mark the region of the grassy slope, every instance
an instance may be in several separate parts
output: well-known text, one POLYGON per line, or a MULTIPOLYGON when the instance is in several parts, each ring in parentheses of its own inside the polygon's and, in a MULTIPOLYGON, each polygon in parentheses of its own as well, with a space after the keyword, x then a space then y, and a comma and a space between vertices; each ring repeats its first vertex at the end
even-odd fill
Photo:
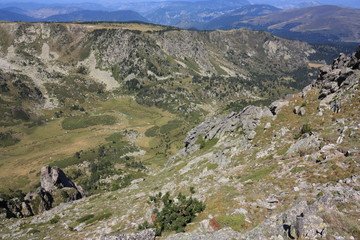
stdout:
MULTIPOLYGON (((126 97, 119 97, 104 102, 100 102, 90 105, 95 106, 90 111, 92 115, 98 115, 109 114, 116 117, 117 121, 114 125, 100 125, 71 130, 64 130, 61 126, 62 118, 49 121, 43 125, 30 128, 23 126, 17 126, 12 128, 18 132, 23 132, 24 134, 19 135, 20 143, 6 148, 2 148, 0 160, 1 190, 9 188, 27 190, 30 185, 38 182, 38 178, 36 174, 43 165, 74 155, 74 153, 80 150, 88 150, 106 142, 105 138, 114 133, 126 129, 133 129, 143 134, 149 128, 155 125, 159 126, 164 125, 169 121, 176 118, 176 116, 162 110, 152 107, 145 107, 137 104, 133 99, 126 97), (29 178, 29 183, 22 179, 29 178)), ((144 136, 137 140, 137 144, 142 148, 150 152, 144 158, 152 158, 154 152, 150 148, 154 146, 160 140, 157 138, 149 138, 144 136)))

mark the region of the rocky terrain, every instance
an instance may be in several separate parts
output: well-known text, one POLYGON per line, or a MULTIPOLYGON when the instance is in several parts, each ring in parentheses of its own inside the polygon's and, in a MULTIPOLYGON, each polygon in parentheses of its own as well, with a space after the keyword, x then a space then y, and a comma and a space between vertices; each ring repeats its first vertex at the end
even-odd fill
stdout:
POLYGON ((4 239, 155 239, 299 239, 359 239, 359 160, 360 48, 350 56, 342 54, 329 66, 322 67, 316 80, 305 88, 318 69, 324 62, 310 62, 310 58, 326 53, 309 44, 277 38, 266 33, 249 31, 205 32, 188 31, 141 24, 48 24, 2 23, 1 29, 6 37, 1 40, 1 110, 6 118, 2 119, 0 168, 2 186, 0 237, 4 239), (185 220, 187 224, 171 228, 150 228, 166 210, 179 208, 177 202, 206 204, 185 220), (273 101, 281 95, 282 99, 273 101))
POLYGON ((80 199, 85 196, 84 190, 72 182, 60 168, 46 166, 41 169, 40 180, 41 186, 37 188, 34 192, 30 192, 23 198, 16 198, 5 200, 0 198, 2 213, 2 217, 9 218, 16 217, 18 218, 23 217, 27 217, 42 213, 60 204, 61 203, 68 202, 80 199))

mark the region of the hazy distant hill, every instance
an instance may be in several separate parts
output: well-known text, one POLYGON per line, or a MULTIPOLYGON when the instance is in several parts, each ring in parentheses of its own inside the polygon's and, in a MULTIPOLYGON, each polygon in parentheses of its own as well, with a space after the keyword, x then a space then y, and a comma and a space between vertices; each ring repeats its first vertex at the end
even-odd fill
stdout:
POLYGON ((232 10, 249 4, 248 0, 244 0, 234 1, 236 0, 224 1, 216 0, 214 1, 188 2, 176 2, 168 3, 146 15, 146 18, 150 20, 151 22, 159 24, 175 26, 182 27, 186 28, 194 25, 194 23, 199 23, 206 22, 224 14, 225 13, 232 10))
MULTIPOLYGON (((327 5, 320 6, 296 9, 276 12, 266 16, 258 17, 246 21, 242 21, 232 25, 233 28, 248 28, 258 30, 265 30, 282 37, 301 40, 316 43, 360 42, 360 9, 354 9, 327 5)), ((220 29, 228 29, 229 25, 225 25, 220 29)))
POLYGON ((246 20, 259 16, 269 15, 270 14, 282 10, 280 9, 270 5, 260 4, 258 5, 247 5, 216 18, 212 20, 200 27, 202 29, 207 29, 211 30, 216 29, 230 29, 234 28, 233 26, 240 21, 246 20))
POLYGON ((66 14, 56 15, 46 18, 45 21, 61 22, 82 21, 105 21, 124 22, 135 21, 144 22, 148 22, 148 20, 136 12, 128 10, 115 11, 113 12, 100 11, 82 10, 83 11, 78 11, 66 14))
POLYGON ((31 22, 35 20, 34 18, 21 14, 6 10, 0 9, 0 21, 22 21, 31 22))

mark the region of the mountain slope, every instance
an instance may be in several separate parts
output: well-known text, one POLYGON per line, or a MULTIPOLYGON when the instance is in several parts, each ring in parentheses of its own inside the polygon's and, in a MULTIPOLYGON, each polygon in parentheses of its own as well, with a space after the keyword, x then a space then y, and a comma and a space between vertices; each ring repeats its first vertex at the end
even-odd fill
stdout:
POLYGON ((233 29, 235 24, 240 21, 242 21, 250 19, 255 17, 260 16, 268 15, 274 12, 280 11, 280 9, 272 6, 270 5, 264 5, 260 4, 258 5, 247 5, 238 9, 232 11, 214 19, 206 23, 202 26, 199 28, 204 29, 212 30, 217 29, 221 29, 226 30, 233 29))
POLYGON ((182 2, 174 2, 166 3, 162 6, 147 14, 146 17, 148 19, 152 22, 158 24, 174 26, 185 28, 191 27, 196 23, 208 21, 214 18, 223 14, 224 12, 229 11, 242 6, 250 3, 246 0, 236 1, 221 1, 218 0, 214 1, 182 2))
POLYGON ((259 30, 266 30, 283 37, 302 40, 310 42, 319 43, 355 42, 360 43, 360 10, 334 6, 324 6, 320 6, 305 8, 284 11, 253 19, 239 23, 234 25, 235 28, 246 27, 259 30))
MULTIPOLYGON (((280 239, 358 239, 360 235, 358 224, 360 194, 359 189, 360 107, 360 48, 350 56, 342 54, 329 66, 322 68, 317 79, 300 92, 274 102, 268 107, 249 106, 237 112, 211 118, 192 128, 185 137, 180 152, 161 157, 169 160, 160 168, 153 168, 148 164, 148 174, 139 176, 123 188, 91 196, 76 202, 60 205, 40 215, 27 218, 1 220, 1 233, 4 238, 25 239, 30 237, 43 239, 90 238, 114 239, 116 236, 103 236, 122 232, 117 237, 127 238, 127 233, 137 231, 138 226, 147 220, 149 226, 159 213, 153 209, 160 192, 166 196, 165 192, 181 201, 183 193, 205 202, 207 207, 194 218, 194 222, 185 226, 186 233, 163 232, 162 239, 268 239, 274 236, 280 239)), ((108 137, 108 144, 76 154, 69 160, 78 162, 75 168, 65 170, 79 182, 92 163, 88 158, 94 157, 97 162, 104 162, 119 150, 115 144, 123 145, 118 136, 108 137)), ((163 133, 162 143, 166 144, 183 131, 175 127, 184 124, 173 122, 145 132, 148 138, 156 142, 163 133)), ((128 99, 117 101, 110 96, 109 102, 96 109, 97 114, 110 106, 120 106, 111 110, 114 115, 123 116, 118 112, 134 117, 135 109, 126 111, 121 109, 132 104, 128 99)), ((144 119, 150 113, 141 108, 138 121, 130 127, 140 131, 144 119)), ((155 157, 162 154, 162 149, 155 148, 156 155, 147 162, 159 160, 155 157)), ((154 240, 154 234, 149 234, 150 229, 137 235, 149 236, 154 240)), ((155 119, 157 124, 164 119, 158 115, 155 119)), ((109 125, 112 132, 120 126, 109 125)), ((112 179, 105 176, 103 184, 112 179)), ((134 137, 133 143, 140 144, 134 137)), ((180 34, 170 30, 170 34, 180 34)), ((67 134, 75 134, 71 129, 67 134)), ((129 130, 125 135, 132 136, 129 130)), ((155 150, 153 146, 146 151, 155 150)), ((92 141, 99 140, 97 135, 92 141)), ((116 166, 122 165, 121 160, 116 166)), ((97 131, 98 126, 91 131, 97 131)))

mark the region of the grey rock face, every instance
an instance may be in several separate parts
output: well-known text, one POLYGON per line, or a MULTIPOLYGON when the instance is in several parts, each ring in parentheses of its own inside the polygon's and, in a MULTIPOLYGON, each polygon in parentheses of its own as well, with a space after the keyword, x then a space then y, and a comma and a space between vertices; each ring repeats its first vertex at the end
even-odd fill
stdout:
POLYGON ((268 108, 264 107, 264 108, 252 106, 247 106, 242 112, 238 113, 232 113, 226 116, 210 119, 205 121, 191 130, 188 134, 185 140, 185 153, 191 153, 199 149, 199 145, 197 143, 198 137, 203 137, 205 141, 208 141, 215 138, 219 138, 223 137, 226 133, 231 133, 237 130, 242 131, 247 138, 249 140, 253 139, 256 134, 254 130, 256 126, 260 125, 260 118, 267 116, 272 116, 272 114, 268 108))
POLYGON ((109 235, 103 236, 102 235, 101 240, 155 240, 155 230, 153 229, 148 229, 134 233, 133 233, 128 234, 122 233, 115 235, 109 235))
POLYGON ((358 71, 360 64, 360 57, 359 59, 360 51, 360 47, 358 47, 357 52, 352 55, 353 56, 348 57, 344 54, 340 54, 340 56, 336 59, 334 61, 332 66, 326 66, 320 69, 320 74, 318 78, 313 85, 321 87, 319 99, 325 99, 329 95, 339 91, 343 91, 350 88, 359 83, 360 79, 360 75, 358 71))
POLYGON ((58 189, 64 187, 76 188, 76 185, 69 179, 68 179, 63 171, 57 167, 55 167, 45 166, 41 168, 41 176, 40 174, 41 187, 47 191, 52 191, 50 190, 58 189))

